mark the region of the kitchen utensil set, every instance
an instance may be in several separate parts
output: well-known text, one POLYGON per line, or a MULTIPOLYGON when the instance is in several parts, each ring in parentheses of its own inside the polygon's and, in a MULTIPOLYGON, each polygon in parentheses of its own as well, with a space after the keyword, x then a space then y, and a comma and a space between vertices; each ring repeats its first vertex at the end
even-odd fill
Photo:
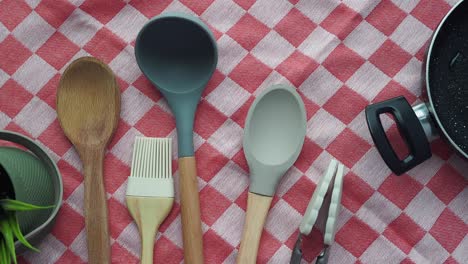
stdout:
MULTIPOLYGON (((217 65, 217 51, 216 42, 209 28, 198 19, 184 14, 168 13, 156 17, 147 23, 138 34, 135 45, 135 56, 142 73, 162 92, 175 117, 178 143, 180 200, 185 263, 203 264, 203 246, 197 176, 193 142, 193 129, 195 112, 202 93, 217 65)), ((105 148, 117 126, 120 110, 120 92, 113 73, 106 65, 94 58, 86 57, 72 62, 62 75, 57 93, 57 107, 58 117, 65 134, 74 145, 83 163, 85 184, 85 214, 88 248, 88 259, 90 263, 110 263, 109 234, 107 219, 107 209, 103 178, 103 163, 105 148)), ((283 85, 275 85, 260 93, 252 104, 246 119, 243 148, 251 173, 246 218, 237 263, 246 264, 255 263, 263 227, 277 186, 282 177, 298 158, 302 148, 306 132, 306 112, 301 98, 294 88, 283 85)), ((137 137, 134 146, 131 172, 127 186, 127 206, 139 229, 142 241, 141 260, 143 264, 152 263, 155 232, 170 212, 174 199, 174 189, 171 164, 171 140, 167 138, 151 138, 137 137)), ((301 229, 301 234, 307 235, 310 231, 329 185, 334 185, 331 208, 325 241, 327 245, 331 244, 340 202, 344 166, 333 160, 324 177, 320 182, 307 210, 301 229)))

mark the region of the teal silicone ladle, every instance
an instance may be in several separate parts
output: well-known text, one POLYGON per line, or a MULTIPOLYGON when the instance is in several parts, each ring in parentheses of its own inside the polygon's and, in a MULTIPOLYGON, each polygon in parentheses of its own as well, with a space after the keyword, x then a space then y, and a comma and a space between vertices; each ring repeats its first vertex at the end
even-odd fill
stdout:
POLYGON ((264 224, 277 186, 281 178, 297 159, 302 149, 306 132, 306 114, 303 102, 299 95, 294 88, 284 85, 277 85, 269 88, 258 95, 249 110, 245 124, 243 146, 245 155, 250 171, 250 184, 247 202, 247 210, 242 239, 237 260, 237 264, 256 264, 257 253, 264 224))
POLYGON ((202 93, 216 68, 218 55, 215 38, 207 26, 197 18, 183 13, 167 13, 151 19, 142 29, 137 36, 135 47, 135 54, 139 67, 148 79, 156 86, 166 99, 175 117, 177 130, 180 180, 180 191, 182 226, 183 230, 184 258, 187 263, 203 264, 203 251, 202 236, 196 166, 193 143, 193 128, 195 112, 202 93))

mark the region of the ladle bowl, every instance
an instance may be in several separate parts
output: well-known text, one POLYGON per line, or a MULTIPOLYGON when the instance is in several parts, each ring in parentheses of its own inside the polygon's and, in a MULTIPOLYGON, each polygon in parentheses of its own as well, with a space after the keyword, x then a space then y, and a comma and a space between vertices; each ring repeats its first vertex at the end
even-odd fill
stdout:
POLYGON ((141 69, 151 82, 159 88, 163 93, 166 91, 170 93, 189 93, 195 90, 203 90, 216 67, 217 57, 215 40, 211 35, 208 28, 197 19, 183 14, 177 14, 169 13, 155 18, 143 27, 138 36, 135 52, 138 63, 141 69))

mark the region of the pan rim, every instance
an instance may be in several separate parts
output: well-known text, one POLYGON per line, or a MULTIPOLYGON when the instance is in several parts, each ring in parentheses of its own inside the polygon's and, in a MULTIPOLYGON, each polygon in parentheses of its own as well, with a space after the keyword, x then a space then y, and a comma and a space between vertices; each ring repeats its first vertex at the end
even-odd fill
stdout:
POLYGON ((445 129, 438 115, 433 102, 430 82, 429 69, 431 66, 430 60, 432 56, 432 50, 434 49, 435 43, 438 37, 441 30, 445 25, 446 21, 459 6, 464 3, 464 0, 461 0, 452 7, 450 11, 446 14, 437 27, 433 34, 426 58, 426 65, 425 69, 426 79, 426 88, 429 102, 430 106, 430 111, 437 124, 439 129, 455 150, 456 150, 468 160, 468 153, 461 149, 457 143, 450 136, 445 129))

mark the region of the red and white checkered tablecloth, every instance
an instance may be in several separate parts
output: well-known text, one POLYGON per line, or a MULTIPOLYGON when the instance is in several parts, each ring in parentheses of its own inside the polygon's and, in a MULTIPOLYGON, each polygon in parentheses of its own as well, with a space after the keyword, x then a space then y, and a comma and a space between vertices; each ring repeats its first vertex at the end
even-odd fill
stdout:
MULTIPOLYGON (((412 103, 419 102, 423 86, 422 67, 427 44, 434 29, 456 0, 328 0, 324 1, 312 0, 141 0, 129 1, 107 0, 0 0, 0 128, 21 132, 36 139, 45 146, 60 168, 65 186, 64 203, 53 231, 39 246, 41 253, 27 253, 20 258, 21 263, 84 263, 87 259, 83 212, 83 182, 79 157, 61 131, 55 110, 55 95, 60 76, 66 66, 77 57, 92 55, 109 64, 118 77, 122 94, 122 110, 119 126, 105 159, 105 179, 109 208, 113 263, 137 263, 140 246, 138 232, 127 211, 124 200, 133 142, 136 135, 176 137, 174 120, 164 100, 139 71, 134 56, 134 41, 139 28, 152 17, 166 11, 180 11, 197 15, 214 30, 219 48, 219 64, 199 106, 194 133, 198 165, 206 263, 235 263, 245 214, 248 183, 248 169, 242 150, 242 131, 247 111, 258 92, 271 84, 284 83, 296 86, 306 104, 308 123, 307 137, 301 156, 280 184, 263 233, 258 263, 288 263, 302 215, 318 181, 331 158, 335 157, 347 166, 336 241, 331 248, 330 263, 468 263, 468 190, 467 185, 468 163, 458 156, 440 139, 432 144, 434 155, 429 161, 400 177, 391 174, 374 147, 365 123, 364 106, 402 94, 412 103)), ((183 259, 179 203, 176 204, 157 237, 155 252, 156 263, 181 263, 183 259)), ((323 237, 317 228, 304 242, 305 263, 312 262, 321 249, 323 237)), ((397 131, 394 124, 388 123, 390 133, 397 131)), ((178 178, 177 166, 174 158, 176 183, 178 178)))

